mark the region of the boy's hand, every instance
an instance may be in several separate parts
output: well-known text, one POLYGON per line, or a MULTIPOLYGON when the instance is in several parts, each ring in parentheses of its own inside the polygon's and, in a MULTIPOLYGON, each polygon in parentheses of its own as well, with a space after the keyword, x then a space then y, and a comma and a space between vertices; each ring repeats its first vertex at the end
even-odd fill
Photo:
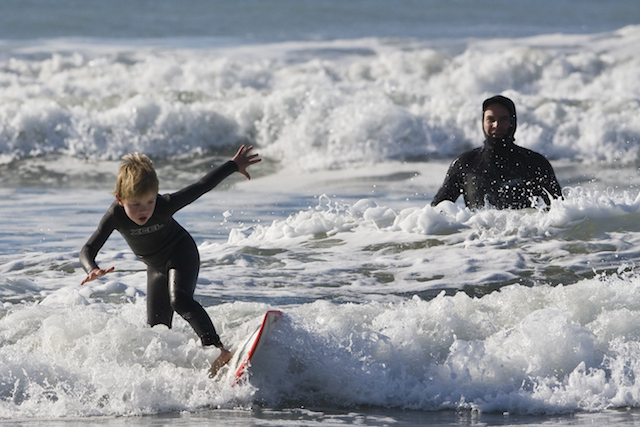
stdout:
POLYGON ((106 270, 102 269, 96 269, 92 270, 89 274, 81 283, 81 285, 94 280, 105 275, 106 274, 111 272, 114 271, 115 267, 110 268, 106 270))
POLYGON ((250 179, 250 176, 247 171, 247 167, 253 164, 257 163, 261 161, 258 154, 250 154, 250 152, 253 148, 253 146, 249 146, 247 149, 243 144, 235 155, 231 160, 237 164, 238 168, 238 172, 242 173, 248 179, 250 179))

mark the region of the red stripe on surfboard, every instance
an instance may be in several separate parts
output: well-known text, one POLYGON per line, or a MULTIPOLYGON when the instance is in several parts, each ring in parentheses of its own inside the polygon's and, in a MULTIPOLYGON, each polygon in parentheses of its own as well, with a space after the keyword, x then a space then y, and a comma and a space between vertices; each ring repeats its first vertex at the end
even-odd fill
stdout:
POLYGON ((241 363, 234 376, 235 378, 235 382, 238 382, 248 367, 250 360, 251 360, 259 342, 261 340, 264 329, 266 325, 266 321, 269 314, 274 313, 281 317, 282 312, 278 310, 269 310, 265 315, 259 331, 256 338, 253 343, 248 353, 245 357, 241 363))

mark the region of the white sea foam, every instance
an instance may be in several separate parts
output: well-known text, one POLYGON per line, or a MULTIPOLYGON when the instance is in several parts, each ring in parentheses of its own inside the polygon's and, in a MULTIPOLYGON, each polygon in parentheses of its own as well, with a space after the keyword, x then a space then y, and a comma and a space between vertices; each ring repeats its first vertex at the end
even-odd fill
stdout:
POLYGON ((637 157, 640 85, 637 78, 640 62, 636 49, 640 28, 634 25, 611 33, 577 36, 560 35, 504 40, 470 40, 463 46, 410 41, 393 43, 378 39, 347 41, 293 43, 235 48, 181 48, 106 46, 93 51, 94 45, 72 44, 63 48, 58 44, 8 48, 10 55, 0 60, 0 154, 5 165, 21 158, 53 154, 83 158, 114 159, 133 149, 158 157, 198 154, 248 141, 258 146, 266 157, 307 170, 344 168, 358 164, 452 156, 481 143, 480 106, 483 99, 498 92, 513 97, 519 112, 518 142, 551 158, 616 163, 634 162, 637 157))
MULTIPOLYGON (((199 242, 202 264, 197 292, 226 344, 233 345, 243 338, 268 308, 281 308, 288 315, 256 368, 252 383, 234 389, 210 382, 205 372, 216 351, 203 351, 189 325, 177 316, 172 330, 145 325, 145 271, 116 233, 97 257, 100 265, 117 267, 106 279, 83 285, 77 253, 113 199, 107 190, 3 190, 0 214, 4 223, 0 269, 2 304, 0 311, 0 418, 43 418, 132 415, 216 407, 251 407, 256 401, 276 406, 375 406, 418 409, 475 408, 485 411, 555 414, 639 405, 634 380, 638 356, 638 279, 633 269, 640 257, 637 191, 566 186, 563 201, 554 201, 549 210, 471 212, 459 204, 427 205, 438 184, 430 174, 441 179, 447 164, 388 164, 341 171, 308 173, 298 180, 284 171, 216 190, 176 215, 199 242), (313 189, 334 190, 336 194, 314 196, 313 189)), ((622 186, 624 173, 606 178, 622 186)))
MULTIPOLYGON (((145 327, 143 299, 130 304, 111 304, 93 300, 91 304, 75 290, 62 289, 41 303, 11 306, 0 320, 2 379, 0 417, 46 417, 144 414, 170 410, 194 410, 213 405, 250 405, 255 398, 270 405, 341 406, 367 405, 426 410, 466 408, 517 413, 558 413, 640 405, 633 379, 638 373, 639 281, 633 274, 584 280, 571 286, 507 287, 479 299, 460 293, 450 297, 443 293, 429 302, 417 297, 394 303, 338 304, 327 301, 284 307, 286 318, 272 335, 262 356, 255 361, 252 384, 234 388, 207 379, 208 360, 216 354, 201 349, 187 323, 178 318, 175 329, 145 327)), ((227 303, 208 309, 225 342, 236 342, 255 327, 268 306, 260 303, 227 303)))

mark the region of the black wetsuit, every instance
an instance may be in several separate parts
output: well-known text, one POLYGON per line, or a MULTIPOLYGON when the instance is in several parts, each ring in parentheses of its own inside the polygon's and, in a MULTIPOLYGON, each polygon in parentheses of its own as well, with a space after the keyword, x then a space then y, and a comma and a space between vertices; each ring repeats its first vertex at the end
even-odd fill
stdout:
POLYGON ((548 206, 551 198, 561 197, 561 189, 551 165, 542 155, 528 149, 515 145, 513 136, 516 128, 516 118, 515 107, 509 98, 497 96, 484 101, 483 112, 493 103, 499 103, 505 106, 511 114, 511 126, 506 136, 502 138, 493 138, 485 134, 484 146, 464 153, 451 164, 442 186, 430 205, 435 206, 445 200, 455 201, 462 194, 467 207, 471 209, 479 209, 488 205, 500 209, 519 209, 531 207, 537 197, 541 197, 548 206))
POLYGON ((171 194, 158 195, 154 212, 148 221, 142 226, 136 224, 127 216, 123 208, 117 201, 112 204, 100 222, 98 228, 90 238, 80 252, 80 260, 84 269, 88 273, 97 268, 95 257, 113 231, 118 230, 134 252, 147 266, 147 307, 148 323, 152 326, 160 323, 171 327, 173 312, 177 312, 188 321, 200 338, 204 346, 212 345, 222 348, 222 344, 209 316, 201 305, 193 299, 200 264, 199 255, 195 242, 188 232, 174 220, 173 214, 212 189, 227 177, 238 170, 237 163, 229 161, 208 174, 196 183, 171 194))

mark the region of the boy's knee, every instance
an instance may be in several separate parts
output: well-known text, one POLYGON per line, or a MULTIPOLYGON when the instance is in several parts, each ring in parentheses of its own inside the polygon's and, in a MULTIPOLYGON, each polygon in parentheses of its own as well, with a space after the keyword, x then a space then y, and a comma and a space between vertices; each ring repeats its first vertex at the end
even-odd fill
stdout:
POLYGON ((193 302, 194 302, 193 298, 185 293, 177 291, 171 295, 170 302, 172 309, 184 317, 187 318, 191 310, 193 302))

